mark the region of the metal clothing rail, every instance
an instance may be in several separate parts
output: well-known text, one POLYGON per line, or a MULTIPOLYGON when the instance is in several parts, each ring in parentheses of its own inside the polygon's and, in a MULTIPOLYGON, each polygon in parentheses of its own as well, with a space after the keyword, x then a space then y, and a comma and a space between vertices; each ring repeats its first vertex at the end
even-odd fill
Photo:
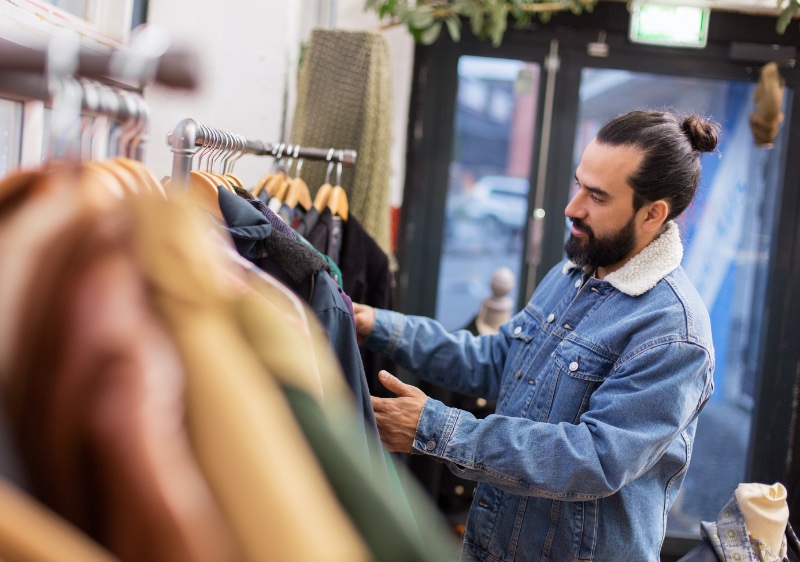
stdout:
MULTIPOLYGON (((76 82, 82 88, 81 101, 81 109, 84 114, 109 117, 117 121, 125 121, 132 118, 137 118, 141 113, 143 99, 138 91, 83 79, 76 82), (138 107, 132 105, 134 100, 138 107)), ((0 96, 23 101, 32 100, 38 100, 48 102, 52 102, 52 93, 49 88, 45 77, 28 73, 4 72, 0 71, 0 96)))
MULTIPOLYGON (((220 140, 230 133, 205 126, 192 119, 187 118, 180 121, 168 136, 167 141, 173 153, 172 181, 178 188, 187 189, 192 165, 192 159, 199 146, 217 146, 220 140)), ((286 148, 285 156, 292 156, 297 158, 313 160, 327 160, 341 164, 346 167, 354 167, 357 157, 357 151, 350 149, 338 149, 291 146, 291 155, 287 145, 283 143, 266 143, 244 139, 239 151, 243 153, 264 156, 277 156, 281 145, 286 148)))
MULTIPOLYGON (((139 89, 150 84, 158 84, 173 88, 192 90, 198 86, 197 54, 193 52, 172 46, 157 54, 147 53, 147 49, 138 49, 124 44, 112 52, 106 53, 91 52, 84 49, 77 49, 73 76, 100 79, 110 79, 130 89, 139 89)), ((46 48, 31 48, 22 46, 0 38, 0 72, 28 73, 42 77, 46 76, 48 65, 48 52, 46 48)))

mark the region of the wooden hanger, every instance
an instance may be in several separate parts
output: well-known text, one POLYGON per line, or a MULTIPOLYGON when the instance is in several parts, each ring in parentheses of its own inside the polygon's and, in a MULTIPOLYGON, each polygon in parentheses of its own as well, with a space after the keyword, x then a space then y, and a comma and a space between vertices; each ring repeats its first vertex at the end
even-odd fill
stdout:
POLYGON ((210 177, 204 173, 196 171, 191 171, 189 179, 189 199, 201 209, 206 211, 219 220, 224 221, 221 210, 219 206, 219 200, 218 187, 210 177))
POLYGON ((291 208, 296 208, 299 204, 306 212, 311 209, 313 204, 308 186, 304 180, 298 177, 290 181, 288 191, 283 202, 291 208))
MULTIPOLYGON (((261 191, 268 188, 275 179, 274 179, 276 175, 280 175, 282 180, 284 176, 283 172, 280 170, 278 165, 283 157, 283 153, 286 145, 282 143, 277 148, 273 148, 273 155, 275 158, 273 165, 273 169, 262 177, 256 185, 251 191, 254 196, 258 196, 261 191)), ((268 190, 269 195, 272 196, 272 192, 268 190)))
POLYGON ((231 174, 230 172, 223 175, 230 183, 234 185, 243 189, 244 189, 244 184, 240 178, 232 173, 231 174))
POLYGON ((346 193, 343 187, 338 185, 332 189, 328 203, 328 207, 335 216, 339 216, 345 221, 347 221, 349 212, 349 207, 346 193))
POLYGON ((274 173, 270 172, 263 176, 250 191, 254 196, 258 196, 258 194, 262 191, 273 174, 274 173))
POLYGON ((220 185, 229 191, 235 194, 235 190, 230 182, 222 175, 217 173, 211 172, 206 172, 210 177, 218 182, 218 185, 220 185))
POLYGON ((284 172, 280 171, 272 176, 267 183, 264 188, 270 196, 270 197, 274 197, 278 191, 280 191, 282 187, 286 180, 286 176, 284 172))
POLYGON ((337 171, 337 182, 331 192, 328 202, 328 207, 334 216, 338 216, 347 222, 349 211, 349 207, 346 193, 344 189, 341 185, 341 180, 344 152, 343 150, 339 150, 339 160, 336 165, 337 171))
POLYGON ((324 183, 319 189, 314 199, 313 203, 313 207, 321 214, 323 210, 327 207, 333 187, 330 183, 324 183))
POLYGON ((83 176, 87 177, 89 181, 101 187, 106 191, 116 197, 122 199, 131 194, 113 173, 105 167, 96 162, 86 162, 81 165, 81 172, 83 176))
POLYGON ((271 195, 282 202, 285 201, 286 194, 288 193, 289 186, 289 182, 285 180, 281 180, 278 186, 271 195))
POLYGON ((328 205, 333 188, 330 182, 334 164, 332 158, 335 151, 335 148, 330 148, 326 157, 328 164, 326 171, 325 183, 318 190, 313 202, 313 206, 320 215, 328 205))
POLYGON ((295 176, 290 182, 288 191, 283 200, 286 205, 293 209, 300 205, 306 213, 312 208, 313 203, 308 185, 300 176, 304 159, 297 160, 299 153, 300 146, 296 145, 293 157, 297 162, 295 170, 295 176))
POLYGON ((166 193, 160 181, 155 176, 149 168, 139 161, 123 157, 116 157, 113 161, 124 168, 128 170, 136 176, 138 182, 148 191, 152 193, 157 193, 166 198, 166 193))

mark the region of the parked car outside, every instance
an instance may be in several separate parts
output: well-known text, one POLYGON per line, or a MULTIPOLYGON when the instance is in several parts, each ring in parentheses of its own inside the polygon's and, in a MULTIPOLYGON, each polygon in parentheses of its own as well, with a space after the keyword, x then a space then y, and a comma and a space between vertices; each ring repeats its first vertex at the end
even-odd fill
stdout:
POLYGON ((456 220, 463 219, 480 222, 487 234, 497 234, 511 237, 520 234, 524 228, 527 215, 529 183, 528 179, 501 175, 488 175, 480 178, 474 185, 470 193, 461 198, 456 204, 453 216, 456 220))

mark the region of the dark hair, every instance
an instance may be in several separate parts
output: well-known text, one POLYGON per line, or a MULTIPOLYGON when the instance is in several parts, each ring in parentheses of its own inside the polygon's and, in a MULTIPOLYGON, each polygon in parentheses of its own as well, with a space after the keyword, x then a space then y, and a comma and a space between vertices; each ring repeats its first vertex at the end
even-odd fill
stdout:
POLYGON ((638 210, 646 203, 663 199, 668 202, 670 209, 667 221, 677 217, 688 207, 694 197, 701 173, 700 157, 701 153, 714 151, 717 145, 720 128, 719 124, 694 114, 682 117, 669 112, 650 110, 636 110, 617 117, 602 127, 596 137, 597 143, 614 146, 633 146, 643 151, 644 155, 639 167, 628 179, 634 191, 634 210, 638 210))

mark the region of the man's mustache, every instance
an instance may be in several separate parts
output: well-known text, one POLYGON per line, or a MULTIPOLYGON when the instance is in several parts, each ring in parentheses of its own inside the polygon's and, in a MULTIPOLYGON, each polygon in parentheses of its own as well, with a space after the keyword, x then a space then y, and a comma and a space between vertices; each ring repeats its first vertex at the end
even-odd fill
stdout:
POLYGON ((587 233, 590 238, 594 238, 594 233, 590 226, 586 225, 581 219, 576 218, 574 219, 570 219, 574 227, 587 233))

